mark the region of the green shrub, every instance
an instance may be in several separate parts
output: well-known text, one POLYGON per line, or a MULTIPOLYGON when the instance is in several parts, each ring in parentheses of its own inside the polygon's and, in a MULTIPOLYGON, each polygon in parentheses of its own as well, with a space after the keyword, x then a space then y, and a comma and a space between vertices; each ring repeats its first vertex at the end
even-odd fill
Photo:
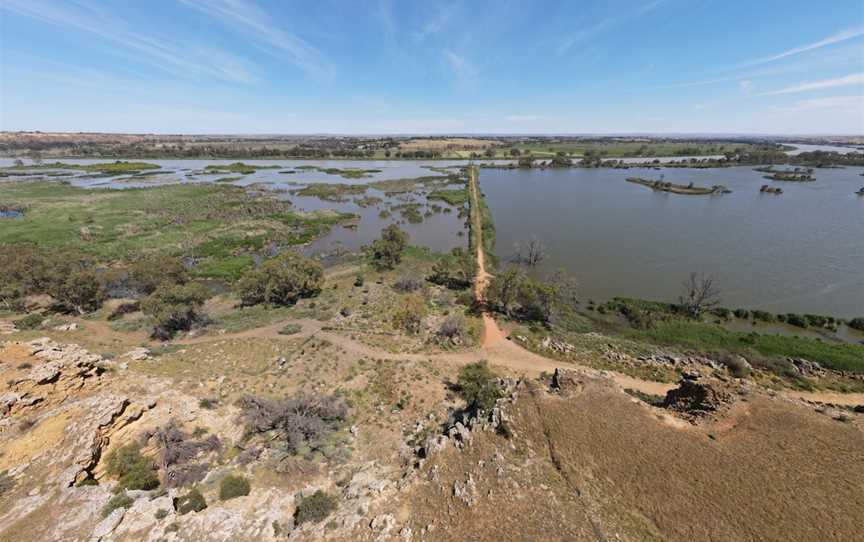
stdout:
POLYGON ((864 331, 864 317, 858 317, 849 321, 847 325, 851 328, 861 331, 864 331))
POLYGON ((374 241, 369 245, 362 248, 364 252, 370 260, 373 266, 380 270, 393 269, 401 262, 402 254, 407 246, 409 235, 394 224, 392 224, 383 229, 380 238, 374 241))
POLYGON ((732 313, 729 309, 721 307, 711 310, 712 314, 724 320, 727 320, 731 317, 732 313))
POLYGON ((748 310, 739 308, 733 311, 734 316, 738 318, 745 319, 749 317, 750 313, 748 310))
POLYGON ((168 516, 169 513, 168 510, 163 509, 159 509, 155 512, 154 516, 156 520, 161 520, 168 516))
POLYGON ((301 499, 297 504, 294 516, 295 522, 298 525, 308 522, 319 523, 327 517, 336 509, 338 503, 337 498, 321 490, 318 490, 310 496, 301 499))
POLYGON ((160 286, 164 284, 169 285, 185 284, 189 279, 187 268, 180 258, 160 255, 139 259, 130 266, 129 274, 132 286, 145 295, 151 294, 160 286))
POLYGON ((45 319, 43 315, 36 313, 31 313, 21 319, 17 320, 13 322, 16 328, 20 330, 32 330, 40 328, 44 319, 45 319))
POLYGON ((355 279, 354 284, 355 287, 362 287, 364 284, 364 277, 362 274, 358 274, 355 279))
POLYGON ((753 310, 752 315, 753 319, 764 322, 772 322, 776 320, 773 314, 766 311, 758 310, 753 310))
POLYGON ((425 300, 420 296, 415 294, 411 294, 400 297, 393 309, 391 318, 394 327, 405 331, 410 334, 415 334, 420 331, 422 322, 426 315, 427 311, 425 300))
POLYGON ((205 288, 198 284, 174 285, 163 284, 141 302, 141 311, 153 319, 152 337, 161 340, 172 339, 177 332, 189 330, 194 324, 203 320, 202 307, 208 296, 205 288))
POLYGON ((493 407, 497 399, 503 395, 497 380, 497 375, 489 368, 488 363, 484 360, 463 366, 459 371, 456 383, 460 394, 467 403, 469 409, 478 409, 487 410, 493 407))
POLYGON ((151 459, 141 454, 140 449, 137 445, 131 444, 115 450, 107 457, 107 470, 108 474, 117 478, 121 488, 136 490, 151 490, 157 488, 160 482, 154 465, 151 459))
POLYGON ((808 328, 808 322, 806 318, 800 315, 793 313, 788 313, 785 318, 785 322, 790 325, 802 328, 808 328))
POLYGON ((285 252, 274 258, 267 260, 256 269, 251 270, 244 275, 236 285, 243 305, 248 306, 260 304, 287 306, 292 305, 300 299, 315 296, 321 291, 324 283, 323 268, 320 263, 293 252, 285 252))
POLYGON ((15 486, 15 481, 8 475, 8 471, 4 470, 5 471, 0 471, 0 497, 9 492, 15 486))
POLYGON ((103 518, 111 514, 115 509, 122 508, 129 508, 133 503, 135 501, 124 492, 114 495, 102 509, 101 514, 103 518))
POLYGON ((251 488, 250 483, 245 477, 238 475, 228 475, 221 480, 220 485, 219 498, 223 501, 238 497, 249 495, 251 488))
POLYGON ((207 508, 207 504, 205 499, 198 488, 193 488, 185 495, 177 499, 177 510, 180 515, 184 515, 191 512, 199 512, 207 508))
POLYGON ((281 329, 277 332, 281 335, 293 335, 301 332, 303 327, 299 324, 291 323, 286 325, 281 329))

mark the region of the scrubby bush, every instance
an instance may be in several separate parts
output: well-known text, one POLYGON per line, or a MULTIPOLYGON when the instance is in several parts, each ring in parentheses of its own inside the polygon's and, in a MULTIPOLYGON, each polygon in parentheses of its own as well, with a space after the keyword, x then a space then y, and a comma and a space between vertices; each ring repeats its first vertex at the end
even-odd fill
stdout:
POLYGON ((43 315, 36 313, 31 313, 21 319, 17 320, 13 322, 16 328, 20 330, 32 330, 40 328, 44 319, 45 319, 43 315))
POLYGON ((113 450, 107 458, 107 473, 118 479, 120 488, 135 490, 151 490, 157 488, 160 483, 152 460, 141 454, 139 446, 132 444, 113 450))
POLYGON ((175 420, 171 419, 167 424, 156 429, 149 435, 155 442, 160 451, 159 460, 159 467, 163 469, 166 487, 178 487, 192 484, 201 481, 206 475, 209 470, 209 464, 195 464, 189 463, 201 454, 217 451, 221 448, 221 441, 214 435, 198 440, 189 435, 179 426, 175 420))
POLYGON ((337 498, 321 490, 318 490, 310 496, 300 499, 296 506, 294 517, 295 523, 299 525, 307 522, 318 523, 322 521, 326 518, 337 508, 338 502, 337 498))
POLYGON ((7 493, 14 487, 15 483, 13 478, 8 475, 8 471, 4 470, 5 471, 0 471, 0 497, 2 497, 7 493))
POLYGON ((300 393, 291 398, 281 399, 269 399, 253 396, 246 396, 240 400, 241 420, 248 433, 262 433, 272 431, 278 431, 288 453, 295 453, 303 447, 313 450, 320 449, 325 443, 326 437, 341 427, 347 418, 348 414, 347 406, 341 398, 333 396, 300 393))
POLYGON ((362 274, 358 274, 355 278, 354 285, 356 287, 362 287, 364 284, 364 277, 362 274))
POLYGON ((167 340, 171 338, 179 331, 187 331, 195 324, 203 321, 202 307, 208 296, 206 289, 198 284, 188 284, 184 285, 162 285, 141 302, 141 310, 153 319, 153 326, 152 337, 161 340, 167 340))
POLYGON ((66 312, 76 312, 82 315, 99 309, 106 298, 106 294, 94 269, 78 269, 67 274, 63 271, 58 271, 48 286, 47 293, 55 300, 57 309, 66 312))
POLYGON ((851 328, 864 332, 864 317, 858 317, 848 321, 847 325, 851 328))
POLYGON ((435 339, 437 343, 446 346, 459 346, 468 343, 468 334, 467 325, 464 317, 460 315, 452 315, 445 318, 441 323, 435 334, 435 339))
POLYGON ((472 256, 461 247, 457 247, 452 250, 450 254, 438 259, 433 266, 429 281, 453 289, 461 289, 468 288, 471 284, 474 278, 475 270, 475 262, 472 256))
POLYGON ((237 475, 228 475, 221 480, 220 485, 219 498, 223 501, 237 497, 246 496, 250 493, 251 487, 249 482, 245 477, 237 475))
POLYGON ((726 354, 721 356, 720 360, 734 377, 739 378, 744 378, 750 375, 751 368, 746 359, 739 355, 733 354, 726 354))
POLYGON ((808 328, 808 323, 807 319, 803 316, 798 314, 792 313, 788 313, 785 318, 785 322, 790 325, 797 327, 804 328, 808 328))
POLYGON ((401 297, 397 302, 392 312, 392 322, 394 327, 405 331, 410 334, 415 334, 420 331, 422 322, 426 315, 427 311, 425 300, 421 296, 414 294, 410 294, 401 297))
POLYGON ((182 496, 177 499, 177 511, 181 516, 191 512, 199 512, 207 508, 206 500, 197 487, 190 490, 186 495, 182 496))
POLYGON ((109 515, 115 510, 119 508, 130 508, 135 501, 124 491, 117 494, 112 497, 101 510, 101 514, 103 518, 109 515))
POLYGON ((300 298, 312 297, 320 292, 324 283, 323 268, 320 263, 293 252, 285 252, 276 257, 263 262, 259 267, 248 272, 238 282, 237 289, 243 305, 248 306, 260 304, 286 306, 293 305, 300 298))
POLYGON ((745 319, 749 317, 750 316, 750 312, 746 309, 738 308, 733 311, 734 316, 738 318, 745 319))
POLYGON ((402 254, 407 246, 409 235, 393 223, 382 230, 381 237, 374 241, 369 245, 362 248, 373 266, 380 270, 392 269, 396 267, 401 261, 402 254))
POLYGON ((187 283, 189 279, 188 269, 180 258, 162 255, 153 255, 136 261, 130 266, 129 275, 132 286, 143 295, 148 295, 152 293, 161 285, 174 285, 187 283))
POLYGON ((394 289, 400 292, 409 293, 416 291, 422 287, 422 281, 417 277, 411 274, 407 273, 400 276, 394 283, 394 289))
POLYGON ((710 312, 716 316, 724 320, 728 320, 732 314, 730 310, 722 307, 717 307, 710 312))
POLYGON ((460 395, 468 404, 468 408, 472 410, 487 410, 493 407, 496 400, 502 396, 502 392, 497 380, 497 375, 489 368, 488 363, 485 360, 463 366, 459 371, 456 385, 460 395))
POLYGON ((752 316, 754 320, 765 322, 772 322, 776 320, 773 314, 769 312, 761 310, 752 310, 752 316))
POLYGON ((281 329, 277 332, 281 335, 293 335, 301 332, 303 327, 299 324, 291 323, 286 325, 281 329))

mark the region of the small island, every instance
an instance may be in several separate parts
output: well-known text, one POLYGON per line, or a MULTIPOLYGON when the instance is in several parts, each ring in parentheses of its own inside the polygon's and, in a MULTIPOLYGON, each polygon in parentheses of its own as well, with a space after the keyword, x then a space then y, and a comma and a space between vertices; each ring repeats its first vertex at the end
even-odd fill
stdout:
POLYGON ((724 194, 731 193, 731 190, 722 185, 715 185, 709 188, 705 187, 696 187, 692 182, 687 185, 674 184, 670 182, 665 182, 662 178, 658 180, 652 180, 635 177, 628 177, 626 181, 642 185, 651 188, 656 191, 666 192, 685 195, 701 195, 724 194))
POLYGON ((767 185, 762 185, 760 189, 760 193, 769 193, 778 195, 783 193, 783 192, 782 188, 776 187, 772 187, 766 184, 767 185))
POLYGON ((811 182, 816 180, 813 174, 813 169, 796 167, 791 169, 780 170, 776 170, 771 166, 755 168, 755 171, 769 174, 762 176, 766 179, 777 181, 800 182, 811 182))
POLYGON ((864 187, 861 188, 861 189, 856 192, 855 193, 860 196, 864 196, 864 187))

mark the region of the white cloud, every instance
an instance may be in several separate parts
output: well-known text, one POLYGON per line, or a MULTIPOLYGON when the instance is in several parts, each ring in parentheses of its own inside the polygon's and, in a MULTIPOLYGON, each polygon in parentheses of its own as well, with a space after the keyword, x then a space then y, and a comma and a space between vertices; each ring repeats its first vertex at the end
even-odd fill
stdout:
POLYGON ((310 74, 328 77, 333 75, 333 67, 320 51, 298 36, 273 23, 273 18, 252 1, 242 0, 181 0, 182 3, 220 21, 228 27, 242 32, 261 48, 276 57, 286 59, 310 74))
POLYGON ((245 83, 257 82, 257 78, 245 60, 221 50, 200 44, 175 41, 164 36, 146 35, 132 30, 128 23, 101 7, 82 2, 74 3, 58 3, 35 0, 3 0, 0 7, 22 15, 58 26, 66 26, 95 35, 132 53, 129 57, 149 64, 178 76, 206 76, 229 81, 245 83))
POLYGON ((478 71, 472 62, 463 55, 457 53, 448 49, 442 52, 442 57, 445 65, 452 74, 458 83, 463 86, 472 86, 476 81, 478 71))
POLYGON ((864 117, 864 95, 851 95, 849 96, 837 96, 800 100, 788 106, 775 107, 774 110, 786 113, 795 113, 807 111, 822 111, 829 110, 857 114, 861 117, 864 117))
POLYGON ((558 55, 563 55, 571 48, 578 43, 588 40, 618 25, 646 14, 658 8, 668 0, 654 0, 636 8, 630 12, 600 20, 596 23, 587 27, 559 38, 558 42, 557 51, 558 55))
POLYGON ((759 94, 759 96, 770 96, 811 91, 848 86, 860 85, 864 85, 864 72, 860 73, 852 74, 842 77, 811 82, 807 82, 773 91, 759 94))
POLYGON ((751 80, 743 80, 739 82, 739 85, 742 91, 746 93, 749 93, 752 89, 753 84, 751 80))
POLYGON ((753 60, 744 64, 749 66, 772 62, 813 50, 858 37, 864 35, 864 27, 858 27, 841 31, 819 41, 793 48, 778 54, 753 60))

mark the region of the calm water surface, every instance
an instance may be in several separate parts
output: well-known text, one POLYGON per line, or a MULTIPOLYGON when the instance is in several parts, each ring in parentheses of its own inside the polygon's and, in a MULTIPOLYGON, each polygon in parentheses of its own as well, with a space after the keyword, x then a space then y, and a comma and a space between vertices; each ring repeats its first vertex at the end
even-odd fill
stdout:
POLYGON ((583 298, 606 299, 617 295, 674 301, 679 293, 682 281, 693 271, 714 274, 723 291, 723 304, 730 307, 760 308, 774 312, 811 312, 845 317, 864 316, 864 198, 853 193, 864 185, 863 168, 817 169, 815 183, 771 182, 747 166, 706 170, 670 168, 658 171, 648 169, 481 170, 481 184, 496 223, 496 253, 504 261, 513 254, 513 244, 537 236, 548 247, 548 256, 536 272, 541 274, 563 267, 577 276, 583 298), (724 184, 734 193, 720 196, 688 196, 662 193, 624 180, 631 175, 654 179, 663 174, 667 181, 702 186, 724 184), (777 196, 758 193, 762 183, 782 187, 785 193, 777 196))

